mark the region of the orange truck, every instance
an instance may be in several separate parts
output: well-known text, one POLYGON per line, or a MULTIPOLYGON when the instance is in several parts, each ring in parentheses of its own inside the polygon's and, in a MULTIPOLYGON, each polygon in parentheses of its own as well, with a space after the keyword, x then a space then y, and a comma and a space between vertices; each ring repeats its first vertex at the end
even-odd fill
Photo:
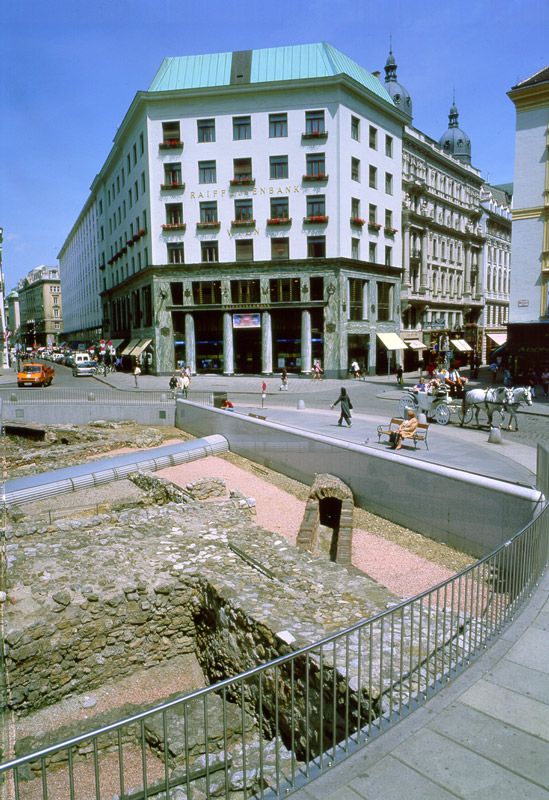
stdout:
POLYGON ((26 385, 37 386, 49 386, 52 382, 55 372, 53 368, 48 365, 33 363, 26 363, 22 365, 17 377, 18 388, 26 385))

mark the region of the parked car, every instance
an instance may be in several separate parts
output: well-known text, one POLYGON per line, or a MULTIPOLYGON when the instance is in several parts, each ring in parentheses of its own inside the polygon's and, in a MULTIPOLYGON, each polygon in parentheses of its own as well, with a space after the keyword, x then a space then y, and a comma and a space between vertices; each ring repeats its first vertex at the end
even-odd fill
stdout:
POLYGON ((52 382, 55 372, 54 368, 44 364, 32 363, 23 363, 17 377, 17 381, 19 388, 25 385, 38 386, 49 386, 52 382))
POLYGON ((85 376, 89 376, 95 374, 97 368, 97 364, 95 361, 91 361, 78 361, 74 364, 72 372, 74 377, 85 376))

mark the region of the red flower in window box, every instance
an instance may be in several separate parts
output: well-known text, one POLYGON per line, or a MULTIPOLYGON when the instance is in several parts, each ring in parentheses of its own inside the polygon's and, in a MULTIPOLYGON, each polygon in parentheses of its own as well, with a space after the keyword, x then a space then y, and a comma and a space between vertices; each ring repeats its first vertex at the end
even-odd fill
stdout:
POLYGON ((267 224, 270 225, 287 225, 291 224, 292 220, 292 218, 286 218, 282 217, 284 218, 271 218, 267 219, 267 224))
POLYGON ((230 180, 230 185, 233 186, 252 184, 255 183, 255 179, 252 177, 236 177, 230 180))
POLYGON ((365 223, 365 220, 357 217, 351 217, 351 223, 358 226, 362 227, 365 223))
POLYGON ((256 220, 254 219, 238 219, 236 220, 232 220, 231 224, 232 226, 249 227, 254 226, 255 228, 256 220))
POLYGON ((382 226, 380 224, 373 222, 369 222, 368 224, 368 228, 373 231, 376 232, 378 232, 382 226))
POLYGON ((138 232, 138 236, 141 237, 145 235, 146 233, 146 229, 140 229, 138 232))
POLYGON ((327 223, 329 218, 328 216, 320 215, 313 216, 304 217, 304 223, 321 224, 327 223))
POLYGON ((328 174, 322 173, 315 174, 306 174, 302 176, 303 181, 324 181, 328 179, 328 174))
POLYGON ((398 231, 398 230, 391 227, 386 226, 384 229, 385 234, 391 236, 395 235, 398 231))
POLYGON ((186 226, 186 224, 182 222, 177 222, 179 223, 171 223, 163 224, 161 228, 165 231, 170 231, 185 230, 186 226))
POLYGON ((220 227, 220 222, 218 221, 209 221, 205 222, 197 222, 196 225, 197 229, 215 229, 220 227))

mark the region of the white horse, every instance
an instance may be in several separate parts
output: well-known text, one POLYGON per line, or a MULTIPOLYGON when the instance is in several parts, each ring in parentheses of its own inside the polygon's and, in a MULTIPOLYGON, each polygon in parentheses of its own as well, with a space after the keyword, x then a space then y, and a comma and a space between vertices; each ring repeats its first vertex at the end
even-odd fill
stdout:
POLYGON ((479 413, 481 408, 485 411, 488 417, 488 422, 491 428, 493 415, 496 410, 500 412, 503 420, 503 412, 506 406, 514 402, 513 391, 509 388, 503 386, 485 389, 474 389, 465 393, 462 402, 462 406, 461 427, 463 425, 469 405, 473 407, 475 412, 477 427, 480 427, 479 418, 479 413))
POLYGON ((513 396, 513 400, 506 408, 509 414, 508 425, 508 429, 512 431, 512 424, 514 420, 515 430, 518 431, 518 420, 516 412, 521 405, 526 405, 531 406, 533 403, 531 387, 516 387, 512 390, 513 396))

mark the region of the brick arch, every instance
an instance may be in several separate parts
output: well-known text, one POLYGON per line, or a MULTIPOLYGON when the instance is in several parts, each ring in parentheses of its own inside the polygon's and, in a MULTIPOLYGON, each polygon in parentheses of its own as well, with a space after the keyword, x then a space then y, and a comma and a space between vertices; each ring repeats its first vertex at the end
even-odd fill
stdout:
POLYGON ((341 504, 339 519, 339 525, 334 530, 334 536, 338 540, 332 542, 333 560, 340 565, 351 566, 353 517, 354 503, 352 492, 346 484, 337 477, 329 474, 315 474, 306 504, 304 515, 297 538, 297 546, 314 553, 318 545, 318 535, 321 513, 321 501, 331 499, 337 499, 341 504))

